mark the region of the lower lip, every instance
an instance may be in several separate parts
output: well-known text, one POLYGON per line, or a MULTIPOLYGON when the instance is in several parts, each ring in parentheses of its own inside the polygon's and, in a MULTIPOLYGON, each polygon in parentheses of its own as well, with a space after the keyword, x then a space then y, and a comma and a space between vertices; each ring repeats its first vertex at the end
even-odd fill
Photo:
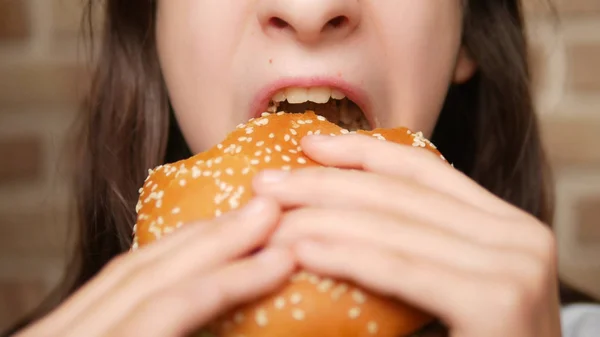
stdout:
POLYGON ((356 104, 363 112, 372 128, 376 127, 369 109, 370 105, 366 98, 366 94, 342 81, 334 79, 313 77, 315 78, 300 79, 285 79, 274 83, 261 90, 256 101, 252 105, 250 114, 250 118, 257 118, 264 112, 265 112, 272 97, 279 91, 288 87, 311 87, 326 86, 337 89, 343 92, 347 98, 356 104))

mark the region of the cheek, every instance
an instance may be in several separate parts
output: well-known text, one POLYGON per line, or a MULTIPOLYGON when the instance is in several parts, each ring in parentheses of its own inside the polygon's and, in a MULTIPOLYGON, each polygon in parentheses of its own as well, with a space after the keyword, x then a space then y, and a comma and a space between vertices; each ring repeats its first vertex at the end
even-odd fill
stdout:
POLYGON ((394 9, 381 14, 383 24, 381 28, 381 41, 389 71, 393 76, 389 76, 387 85, 388 91, 387 95, 394 113, 389 116, 388 124, 393 125, 402 124, 429 134, 433 130, 453 76, 457 54, 460 49, 462 17, 459 5, 454 1, 439 1, 421 0, 419 1, 397 1, 394 9))
POLYGON ((160 2, 157 20, 157 45, 161 68, 171 102, 185 138, 194 152, 204 151, 223 137, 232 124, 232 117, 226 112, 233 110, 228 106, 233 103, 230 96, 232 83, 230 70, 235 50, 235 33, 237 28, 236 15, 240 15, 240 11, 233 10, 233 0, 205 1, 180 0, 176 1, 165 0, 160 2))

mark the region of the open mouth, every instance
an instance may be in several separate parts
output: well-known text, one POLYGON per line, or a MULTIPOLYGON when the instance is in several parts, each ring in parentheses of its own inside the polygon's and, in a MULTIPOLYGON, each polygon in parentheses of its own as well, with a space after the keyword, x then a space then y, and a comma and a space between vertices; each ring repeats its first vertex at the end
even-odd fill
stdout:
POLYGON ((266 111, 274 114, 281 111, 291 113, 302 113, 307 110, 311 110, 327 119, 330 122, 350 131, 365 130, 371 130, 371 126, 365 115, 358 105, 349 99, 339 90, 328 87, 312 87, 308 88, 294 87, 289 87, 278 92, 273 96, 266 111))

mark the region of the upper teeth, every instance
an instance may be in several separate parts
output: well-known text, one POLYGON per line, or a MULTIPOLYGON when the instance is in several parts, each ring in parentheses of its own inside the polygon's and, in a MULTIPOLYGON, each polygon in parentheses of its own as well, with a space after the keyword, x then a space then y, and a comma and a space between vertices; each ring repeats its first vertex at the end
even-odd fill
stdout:
POLYGON ((272 101, 275 102, 280 102, 287 101, 292 104, 300 104, 309 101, 317 103, 327 103, 330 98, 340 100, 346 97, 341 91, 327 87, 311 87, 307 88, 295 87, 289 87, 278 92, 273 96, 272 101))

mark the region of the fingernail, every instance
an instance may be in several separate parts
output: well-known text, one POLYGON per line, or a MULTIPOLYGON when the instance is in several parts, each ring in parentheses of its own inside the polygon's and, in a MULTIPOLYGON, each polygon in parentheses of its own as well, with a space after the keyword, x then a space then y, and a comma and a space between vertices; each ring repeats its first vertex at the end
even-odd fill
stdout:
POLYGON ((297 243, 296 248, 299 254, 313 254, 322 250, 323 248, 323 244, 315 241, 305 240, 307 241, 302 241, 297 243))
POLYGON ((260 261, 264 263, 270 264, 276 260, 281 256, 282 252, 280 249, 266 248, 265 248, 260 252, 258 253, 256 258, 260 261))
POLYGON ((274 184, 279 183, 286 179, 289 175, 289 171, 279 170, 265 170, 261 172, 260 172, 257 177, 259 183, 266 184, 274 184))
POLYGON ((318 142, 322 143, 333 140, 334 138, 334 136, 328 135, 309 135, 305 137, 311 142, 318 142))
POLYGON ((266 203, 264 199, 259 197, 255 197, 255 198, 249 201, 243 209, 242 212, 246 215, 253 215, 258 214, 263 212, 266 207, 266 203))

